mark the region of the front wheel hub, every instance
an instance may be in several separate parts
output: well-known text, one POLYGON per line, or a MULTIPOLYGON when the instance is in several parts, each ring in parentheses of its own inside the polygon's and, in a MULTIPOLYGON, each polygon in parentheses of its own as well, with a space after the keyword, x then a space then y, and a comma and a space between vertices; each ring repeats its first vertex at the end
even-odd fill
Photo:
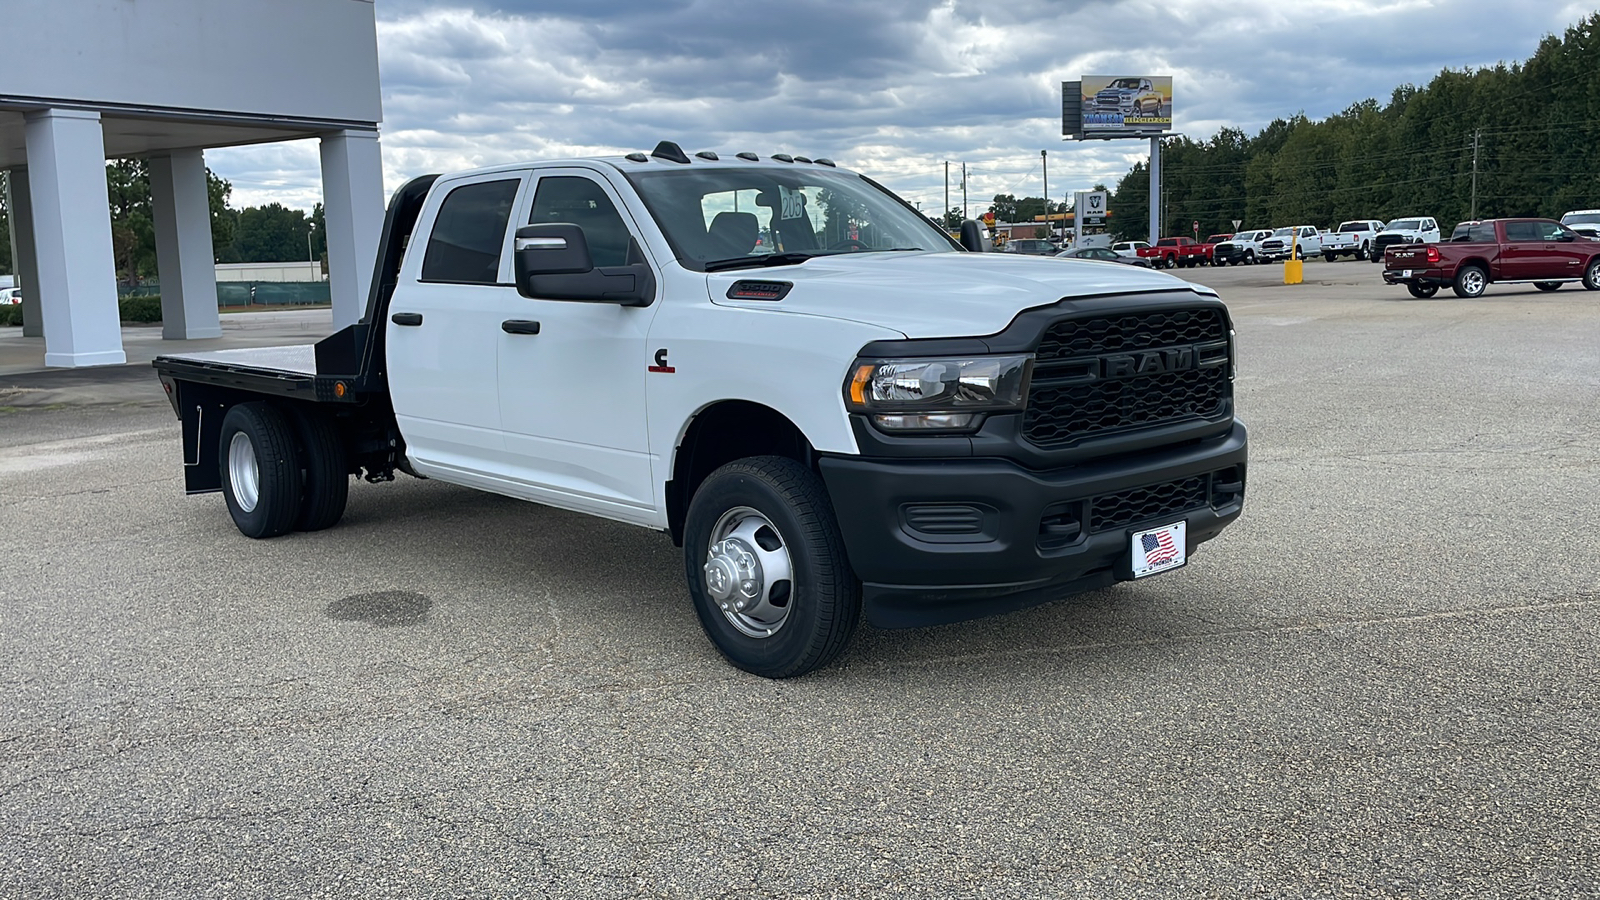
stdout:
POLYGON ((763 595, 763 578, 761 565, 754 550, 742 540, 730 537, 711 546, 704 569, 708 591, 724 612, 742 612, 753 606, 763 595))

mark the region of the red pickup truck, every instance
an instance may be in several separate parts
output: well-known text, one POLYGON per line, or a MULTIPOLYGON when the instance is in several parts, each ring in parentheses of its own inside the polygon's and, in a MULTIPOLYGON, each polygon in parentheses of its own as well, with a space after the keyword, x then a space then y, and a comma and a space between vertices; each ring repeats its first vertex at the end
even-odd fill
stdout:
POLYGON ((1155 246, 1137 249, 1138 256, 1151 260, 1152 266, 1158 268, 1188 267, 1211 264, 1214 245, 1200 243, 1189 237, 1180 237, 1161 238, 1155 246))
POLYGON ((1502 219, 1458 224, 1448 243, 1393 246, 1385 252, 1383 280, 1390 284, 1406 284, 1413 297, 1430 298, 1444 285, 1450 285, 1460 298, 1480 297, 1490 283, 1533 283, 1539 290, 1554 291, 1564 283, 1579 281, 1589 290, 1600 290, 1600 241, 1585 238, 1551 219, 1502 219))

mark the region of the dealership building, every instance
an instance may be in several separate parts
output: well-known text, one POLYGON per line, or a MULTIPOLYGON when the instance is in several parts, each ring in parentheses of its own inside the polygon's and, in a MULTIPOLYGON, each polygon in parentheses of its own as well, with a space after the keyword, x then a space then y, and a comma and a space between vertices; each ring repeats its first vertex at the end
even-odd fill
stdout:
POLYGON ((107 159, 142 158, 149 163, 163 318, 163 338, 180 340, 216 337, 220 332, 204 153, 207 149, 313 138, 319 141, 334 327, 357 321, 364 309, 383 217, 384 202, 378 128, 381 112, 373 0, 55 0, 6 5, 6 56, 0 68, 0 170, 5 171, 14 265, 25 303, 26 335, 42 338, 46 366, 90 366, 124 363, 105 170, 107 159))

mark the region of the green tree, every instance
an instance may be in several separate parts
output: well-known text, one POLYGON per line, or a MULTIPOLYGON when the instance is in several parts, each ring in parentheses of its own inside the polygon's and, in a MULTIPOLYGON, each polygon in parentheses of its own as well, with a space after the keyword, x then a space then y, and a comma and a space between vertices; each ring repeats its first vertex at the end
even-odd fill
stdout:
POLYGON ((258 207, 246 207, 238 213, 234 246, 240 262, 293 262, 307 260, 307 238, 310 233, 310 222, 303 211, 286 207, 275 202, 258 207))

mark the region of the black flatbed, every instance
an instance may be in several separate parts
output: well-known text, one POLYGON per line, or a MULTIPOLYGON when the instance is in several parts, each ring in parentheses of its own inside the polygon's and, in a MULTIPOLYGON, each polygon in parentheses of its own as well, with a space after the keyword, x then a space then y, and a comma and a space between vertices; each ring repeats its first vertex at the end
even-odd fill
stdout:
POLYGON ((161 355, 151 365, 161 374, 181 380, 238 388, 271 395, 315 397, 317 372, 314 345, 307 344, 278 347, 240 349, 161 355))

